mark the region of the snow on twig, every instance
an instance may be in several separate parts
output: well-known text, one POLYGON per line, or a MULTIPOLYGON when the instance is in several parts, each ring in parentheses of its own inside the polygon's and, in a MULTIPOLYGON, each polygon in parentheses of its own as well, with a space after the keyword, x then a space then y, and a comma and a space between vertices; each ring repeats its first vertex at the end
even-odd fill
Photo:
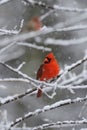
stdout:
POLYGON ((45 45, 52 45, 56 46, 57 45, 66 46, 71 45, 84 44, 87 42, 87 37, 81 37, 83 38, 73 39, 67 40, 59 39, 47 38, 44 42, 45 45))
POLYGON ((73 100, 69 99, 59 101, 53 104, 45 106, 41 109, 36 109, 35 111, 31 112, 30 112, 26 114, 22 117, 17 118, 14 122, 11 123, 9 127, 11 128, 12 127, 18 124, 26 119, 31 117, 34 116, 35 116, 44 112, 46 112, 60 107, 72 104, 76 103, 74 104, 78 103, 83 102, 87 100, 87 96, 82 98, 77 98, 73 100))
MULTIPOLYGON (((45 85, 50 86, 52 84, 48 83, 47 83, 43 81, 36 80, 30 77, 26 74, 22 73, 18 68, 16 69, 15 69, 8 65, 4 63, 1 63, 0 61, 0 64, 4 65, 5 67, 16 73, 24 78, 24 80, 26 79, 27 81, 28 82, 32 85, 37 88, 38 85, 45 85)), ((10 79, 12 79, 11 77, 10 79)), ((14 81, 14 78, 13 79, 14 81)), ((19 80, 20 80, 20 79, 19 78, 19 80)), ((36 89, 35 88, 35 90, 36 90, 36 89)), ((24 82, 25 82, 25 81, 24 81, 24 82)))
POLYGON ((83 12, 87 12, 87 8, 83 9, 76 8, 64 7, 56 5, 50 6, 42 2, 37 2, 33 0, 23 0, 23 1, 28 3, 32 5, 39 6, 40 6, 47 9, 56 10, 63 11, 72 12, 76 12, 80 13, 83 12))
MULTIPOLYGON (((66 67, 65 69, 60 76, 60 77, 64 75, 68 72, 74 69, 86 61, 87 61, 87 55, 85 55, 83 59, 79 60, 75 63, 74 63, 71 65, 66 67)), ((59 77, 59 76, 58 75, 58 77, 59 77)))
MULTIPOLYGON (((68 27, 63 28, 65 27, 61 28, 57 28, 56 25, 53 29, 58 32, 60 32, 73 31, 83 30, 87 29, 87 25, 77 25, 68 27)), ((48 27, 48 29, 49 29, 49 28, 48 27)))
POLYGON ((23 42, 17 42, 19 43, 15 43, 22 46, 26 46, 32 48, 39 50, 47 51, 51 51, 52 49, 48 47, 40 46, 35 44, 23 42))
POLYGON ((32 127, 31 130, 39 130, 37 129, 41 130, 49 128, 55 128, 68 127, 76 126, 84 124, 87 124, 87 119, 82 119, 84 120, 74 120, 76 121, 72 120, 60 121, 56 122, 48 123, 40 125, 41 126, 32 127))
MULTIPOLYGON (((12 127, 9 128, 9 125, 11 123, 8 122, 7 122, 7 118, 5 119, 6 121, 6 124, 1 124, 0 127, 1 127, 11 130, 19 130, 20 129, 25 130, 29 130, 27 129, 32 130, 41 130, 51 128, 60 128, 69 127, 81 125, 87 124, 87 119, 83 118, 85 119, 77 120, 69 120, 61 121, 53 122, 49 123, 51 122, 44 124, 32 127, 28 127, 25 125, 24 124, 22 128, 18 127, 17 128, 15 127, 16 128, 12 127), (7 123, 8 123, 9 123, 8 125, 7 123)), ((6 114, 5 117, 7 117, 6 114)))
POLYGON ((17 68, 16 70, 20 70, 23 66, 25 63, 26 65, 26 62, 22 62, 17 68))
POLYGON ((13 43, 7 45, 1 49, 0 50, 0 55, 3 53, 7 52, 5 51, 7 50, 15 44, 13 43))
MULTIPOLYGON (((53 89, 55 94, 56 89, 59 85, 59 81, 61 81, 61 80, 66 74, 74 69, 86 61, 87 61, 87 55, 85 55, 83 59, 80 60, 75 63, 74 62, 71 66, 67 66, 63 72, 59 75, 57 77, 56 83, 55 81, 52 85, 54 86, 53 89)), ((70 88, 71 92, 73 92, 72 89, 71 90, 70 88)), ((83 74, 84 78, 86 75, 84 76, 83 74)), ((51 80, 54 81, 54 80, 55 79, 51 80)), ((54 96, 50 97, 53 98, 53 97, 54 96)), ((68 89, 69 91, 69 86, 68 89)), ((81 79, 80 81, 82 81, 81 79)), ((86 72, 86 71, 85 70, 85 72, 86 72)), ((60 88, 61 88, 61 87, 60 86, 60 88)))
POLYGON ((0 5, 4 4, 12 0, 0 0, 0 5))
MULTIPOLYGON (((32 32, 22 34, 11 36, 9 39, 8 37, 3 39, 4 40, 0 40, 1 43, 0 46, 6 45, 13 42, 22 41, 29 39, 34 38, 37 36, 46 34, 47 33, 49 32, 41 30, 40 31, 32 32)), ((50 31, 50 30, 49 29, 49 31, 50 31)))
MULTIPOLYGON (((47 88, 51 89, 55 88, 56 90, 56 88, 63 89, 67 89, 65 88, 70 89, 76 89, 74 86, 70 85, 70 83, 76 81, 77 84, 77 82, 80 83, 84 81, 84 72, 83 75, 83 80, 79 81, 80 77, 78 75, 77 78, 73 78, 72 80, 65 81, 67 82, 63 81, 63 82, 59 84, 59 80, 61 80, 63 76, 67 74, 67 72, 71 71, 71 70, 80 65, 87 60, 87 59, 86 55, 84 58, 80 60, 68 67, 59 75, 57 80, 53 83, 49 83, 43 82, 33 79, 20 71, 20 70, 12 68, 12 67, 6 64, 1 63, 4 65, 4 66, 8 68, 14 72, 18 73, 20 75, 24 78, 23 81, 21 78, 17 79, 13 78, 12 80, 12 78, 6 79, 0 79, 0 81, 13 81, 11 80, 16 81, 20 81, 22 80, 22 82, 26 82, 33 85, 35 88, 27 90, 27 91, 21 94, 15 96, 15 99, 13 95, 12 97, 12 101, 11 99, 11 95, 10 98, 10 102, 8 97, 8 99, 4 98, 6 99, 3 99, 4 104, 3 102, 2 104, 2 99, 0 102, 0 106, 5 104, 8 103, 9 103, 18 99, 18 98, 22 98, 26 96, 26 95, 30 95, 36 91, 39 85, 42 85, 44 89, 45 86, 45 89, 49 89, 47 88), (57 85, 58 84, 60 85, 57 85), (58 87, 59 86, 61 87, 58 87), (5 100, 7 101, 4 101, 5 100)), ((83 88, 80 86, 78 86, 77 89, 80 88, 83 88)), ((85 88, 86 88, 86 86, 82 87, 85 88)), ((81 74, 80 76, 82 76, 81 74)))
POLYGON ((33 89, 28 89, 25 93, 19 94, 17 96, 17 94, 13 96, 9 96, 5 98, 0 98, 0 106, 4 105, 17 100, 24 97, 25 96, 29 95, 29 92, 31 94, 32 93, 37 90, 35 89, 37 88, 31 88, 33 89))
MULTIPOLYGON (((66 78, 64 81, 64 76, 70 72, 71 72, 71 70, 77 67, 86 61, 87 61, 87 56, 84 57, 84 58, 80 60, 68 67, 64 69, 63 73, 61 73, 57 78, 59 79, 52 81, 54 82, 48 83, 42 82, 35 80, 27 75, 21 72, 20 70, 23 64, 21 64, 15 69, 10 66, 6 64, 2 64, 6 67, 13 71, 22 76, 22 78, 8 78, 0 79, 0 82, 25 82, 33 85, 35 88, 28 89, 27 91, 21 94, 11 96, 4 98, 0 98, 0 106, 9 103, 13 101, 16 101, 19 97, 20 99, 28 95, 30 95, 36 91, 38 87, 37 86, 43 85, 43 89, 51 88, 52 89, 54 85, 55 87, 61 89, 74 89, 72 90, 79 89, 83 89, 87 88, 87 85, 78 85, 83 82, 87 79, 87 72, 86 68, 78 75, 74 75, 74 76, 68 79, 66 78), (63 82, 59 81, 62 80, 63 82), (75 85, 77 86, 74 86, 75 85), (50 86, 52 87, 49 87, 50 86)), ((25 34, 20 34, 17 33, 19 32, 14 32, 14 30, 5 30, 1 29, 0 31, 0 35, 7 34, 5 35, 12 34, 17 34, 18 35, 3 39, 4 40, 0 40, 1 46, 5 45, 6 46, 2 49, 1 49, 0 53, 5 52, 5 50, 9 49, 10 45, 11 47, 10 43, 14 42, 14 43, 19 45, 24 46, 35 48, 39 50, 41 50, 50 51, 51 49, 47 47, 41 46, 34 44, 31 45, 30 43, 28 44, 24 42, 21 42, 23 39, 23 41, 27 39, 34 38, 39 35, 42 36, 46 34, 48 34, 55 31, 60 32, 71 31, 86 30, 87 28, 87 26, 85 25, 79 25, 81 26, 77 26, 65 27, 56 29, 56 27, 54 28, 48 28, 42 32, 36 31, 38 32, 33 32, 25 34), (15 43, 16 42, 20 42, 21 43, 15 43)), ((55 103, 51 105, 46 106, 41 109, 38 109, 32 112, 27 113, 24 117, 20 117, 10 124, 10 128, 11 128, 25 119, 39 114, 59 107, 75 103, 84 102, 82 101, 87 101, 87 96, 82 98, 77 98, 73 100, 69 99, 55 103)), ((85 12, 85 14, 87 13, 87 9, 86 8, 84 9, 75 8, 56 6, 58 5, 53 5, 52 7, 41 2, 37 2, 32 0, 24 0, 27 2, 32 5, 41 6, 50 10, 49 13, 43 16, 42 19, 46 17, 50 14, 51 11, 56 10, 71 12, 77 12, 75 13, 85 12)), ((85 119, 81 120, 79 120, 73 121, 74 120, 69 121, 65 121, 61 122, 61 121, 49 123, 47 124, 42 124, 41 126, 37 126, 32 128, 33 130, 38 129, 43 129, 53 127, 63 127, 72 125, 87 124, 87 120, 85 119)), ((82 38, 69 40, 62 40, 50 39, 46 39, 44 42, 45 45, 49 45, 54 43, 54 45, 71 45, 80 44, 86 42, 87 42, 87 38, 85 37, 82 38), (47 40, 49 41, 46 41, 47 40)), ((10 0, 2 0, 0 1, 0 5, 1 5, 7 2, 12 1, 10 0)))
MULTIPOLYGON (((30 88, 32 89, 27 89, 27 91, 23 93, 14 95, 13 96, 9 96, 5 98, 0 98, 0 106, 7 104, 14 101, 22 98, 28 95, 32 95, 37 89, 38 88, 30 88)), ((74 90, 79 89, 86 89, 87 87, 87 85, 83 85, 79 86, 81 85, 77 86, 71 86, 68 85, 64 86, 57 87, 60 89, 70 89, 68 90, 72 89, 76 89, 74 90)), ((0 82, 16 82, 14 81, 19 82, 23 82, 30 83, 28 80, 20 78, 19 79, 13 78, 9 78, 11 79, 0 79, 0 82)), ((45 92, 48 88, 49 89, 53 89, 49 87, 49 88, 48 87, 44 89, 46 89, 45 92)))
MULTIPOLYGON (((0 45, 1 46, 9 44, 13 42, 16 44, 15 42, 19 41, 23 41, 28 39, 35 38, 37 36, 41 36, 54 32, 61 32, 65 31, 63 32, 68 31, 74 31, 87 29, 87 26, 85 25, 77 25, 79 26, 74 26, 63 28, 58 28, 58 30, 55 26, 54 28, 49 27, 47 28, 46 26, 44 30, 43 28, 39 31, 32 32, 20 34, 12 36, 9 38, 5 38, 1 40, 0 41, 1 44, 0 45)), ((82 37, 84 38, 80 38, 75 40, 73 39, 69 41, 70 42, 72 43, 70 44, 75 44, 76 42, 83 43, 81 42, 86 42, 87 41, 87 37, 82 37)), ((62 42, 62 40, 59 40, 59 42, 63 45, 64 45, 68 44, 68 40, 66 41, 65 39, 65 43, 64 41, 62 42), (63 43, 64 42, 64 44, 63 43)), ((10 31, 11 33, 12 35, 12 31, 10 31)), ((54 43, 56 44, 55 41, 54 43)), ((49 41, 51 41, 50 39, 49 41)), ((8 30, 7 31, 8 33, 8 30)))
POLYGON ((19 82, 30 83, 29 80, 22 78, 5 78, 1 79, 0 77, 0 82, 19 82))
POLYGON ((76 16, 72 17, 70 17, 69 21, 67 18, 66 21, 57 23, 55 26, 58 28, 60 28, 67 27, 68 25, 68 27, 74 25, 75 25, 87 19, 87 13, 86 12, 84 13, 78 15, 78 13, 76 16))
MULTIPOLYGON (((21 130, 19 129, 26 130, 41 130, 51 128, 60 128, 69 127, 82 125, 87 124, 87 119, 84 119, 80 120, 72 120, 60 121, 48 123, 37 126, 31 127, 27 127, 26 124, 23 124, 23 127, 17 127, 13 128, 15 127, 9 128, 9 125, 4 124, 2 125, 1 123, 1 126, 7 129, 12 130, 21 130)), ((86 130, 85 128, 84 130, 86 130)), ((7 122, 6 121, 6 123, 7 123, 7 122)), ((82 128, 82 130, 83 130, 83 129, 82 128)))
POLYGON ((40 17, 41 21, 47 17, 55 11, 53 10, 51 10, 49 11, 40 17))
POLYGON ((0 35, 7 35, 8 34, 9 35, 14 34, 18 34, 20 32, 17 30, 12 30, 0 29, 0 35))

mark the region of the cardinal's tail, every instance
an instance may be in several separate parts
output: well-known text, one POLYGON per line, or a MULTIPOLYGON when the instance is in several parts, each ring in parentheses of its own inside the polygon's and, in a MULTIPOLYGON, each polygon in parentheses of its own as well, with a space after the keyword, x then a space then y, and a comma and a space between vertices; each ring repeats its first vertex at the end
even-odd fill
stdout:
POLYGON ((39 89, 38 88, 37 97, 41 97, 42 95, 42 91, 43 90, 39 89))

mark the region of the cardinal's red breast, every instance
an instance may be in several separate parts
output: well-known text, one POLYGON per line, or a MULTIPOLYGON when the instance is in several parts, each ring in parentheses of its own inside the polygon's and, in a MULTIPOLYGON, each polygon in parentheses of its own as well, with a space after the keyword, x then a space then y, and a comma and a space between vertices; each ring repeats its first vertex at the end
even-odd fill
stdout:
MULTIPOLYGON (((53 54, 54 53, 49 53, 45 58, 44 62, 43 63, 40 67, 38 71, 37 72, 37 79, 41 81, 47 81, 52 79, 56 77, 57 77, 58 73, 59 75, 60 67, 58 63, 53 54)), ((37 95, 37 97, 40 97, 42 95, 42 91, 43 90, 39 89, 37 95)))

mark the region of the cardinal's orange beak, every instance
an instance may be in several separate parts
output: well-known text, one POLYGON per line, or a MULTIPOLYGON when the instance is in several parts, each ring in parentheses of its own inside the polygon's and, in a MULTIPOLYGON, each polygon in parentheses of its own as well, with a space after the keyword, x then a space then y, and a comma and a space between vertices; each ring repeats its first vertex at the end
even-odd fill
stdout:
POLYGON ((45 58, 44 62, 47 62, 48 60, 49 59, 45 58))
POLYGON ((49 62, 48 58, 45 58, 44 63, 48 63, 49 62))

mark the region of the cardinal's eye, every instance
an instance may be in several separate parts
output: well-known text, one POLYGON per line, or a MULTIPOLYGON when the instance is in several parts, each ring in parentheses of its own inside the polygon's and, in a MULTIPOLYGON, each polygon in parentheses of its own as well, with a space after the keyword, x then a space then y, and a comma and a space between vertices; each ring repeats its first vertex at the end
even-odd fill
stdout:
POLYGON ((44 61, 44 63, 47 63, 45 64, 50 63, 51 59, 52 58, 46 57, 44 61))
POLYGON ((47 57, 46 57, 49 62, 51 61, 51 58, 47 57))

